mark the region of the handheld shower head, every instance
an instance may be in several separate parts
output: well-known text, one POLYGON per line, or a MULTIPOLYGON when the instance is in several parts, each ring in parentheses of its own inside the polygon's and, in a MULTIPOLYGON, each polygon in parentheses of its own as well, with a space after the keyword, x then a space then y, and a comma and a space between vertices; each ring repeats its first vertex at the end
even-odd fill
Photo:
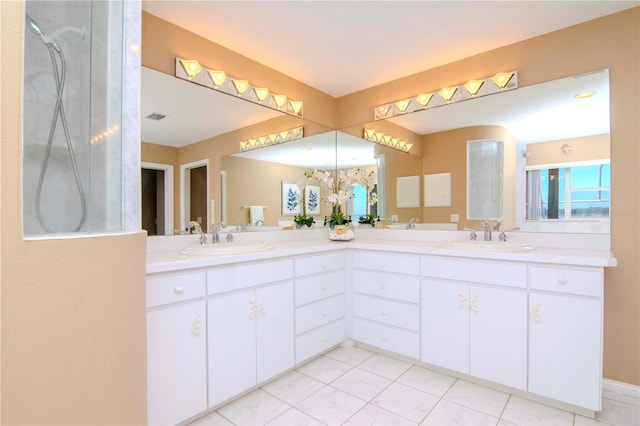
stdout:
POLYGON ((26 22, 29 29, 33 32, 40 37, 42 37, 43 33, 38 24, 27 14, 26 17, 26 22))
POLYGON ((58 44, 51 38, 46 36, 42 31, 38 24, 27 14, 26 17, 26 22, 27 26, 33 33, 37 35, 46 46, 52 48, 59 53, 63 52, 62 51, 58 44))

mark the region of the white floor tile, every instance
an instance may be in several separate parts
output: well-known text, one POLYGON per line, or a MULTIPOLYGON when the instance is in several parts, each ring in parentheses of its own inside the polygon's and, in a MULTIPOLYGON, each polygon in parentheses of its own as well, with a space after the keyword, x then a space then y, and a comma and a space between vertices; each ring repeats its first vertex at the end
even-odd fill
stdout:
POLYGON ((503 419, 509 422, 524 426, 529 425, 573 425, 574 421, 574 414, 569 412, 518 397, 512 396, 509 400, 502 416, 503 419))
POLYGON ((441 400, 421 424, 424 425, 496 425, 499 419, 488 415, 464 406, 444 400, 441 400))
POLYGON ((360 369, 356 368, 351 370, 331 383, 331 386, 341 390, 366 401, 369 401, 377 395, 388 386, 392 383, 390 380, 360 369))
POLYGON ((260 389, 258 389, 220 408, 218 412, 235 425, 262 425, 284 413, 290 408, 290 406, 260 389))
POLYGON ((274 425, 291 426, 324 425, 321 422, 296 409, 297 408, 292 408, 286 412, 275 419, 268 423, 268 425, 274 425))
POLYGON ((500 417, 509 397, 508 394, 491 389, 462 380, 457 380, 455 384, 450 388, 444 396, 444 399, 476 410, 494 417, 500 417))
POLYGON ((438 396, 442 396, 449 390, 456 380, 456 378, 449 376, 418 366, 414 365, 396 380, 399 382, 423 391, 438 396))
POLYGON ((366 401, 352 396, 340 390, 327 386, 297 405, 296 408, 306 414, 321 421, 323 423, 330 425, 336 425, 341 424, 351 417, 361 408, 366 405, 366 401))
POLYGON ((606 423, 604 423, 600 421, 589 418, 579 415, 575 415, 574 425, 577 426, 610 426, 606 423))
POLYGON ((357 425, 361 426, 366 425, 379 425, 383 426, 388 425, 416 425, 418 424, 396 414, 390 412, 378 407, 368 404, 359 411, 344 424, 347 425, 357 425))
POLYGON ((380 394, 372 400, 372 404, 407 418, 417 423, 421 422, 439 401, 439 398, 435 396, 396 382, 392 384, 380 394))
POLYGON ((412 364, 386 356, 378 354, 375 354, 357 367, 373 373, 387 378, 392 380, 396 379, 408 370, 412 364))
POLYGON ((322 356, 298 368, 297 371, 309 376, 324 383, 329 383, 331 382, 353 368, 354 367, 329 357, 322 356))
POLYGON ((325 356, 329 357, 352 366, 356 366, 360 364, 374 355, 375 353, 359 347, 351 346, 353 347, 339 347, 327 353, 325 356))
POLYGON ((325 384, 301 373, 294 371, 266 385, 261 388, 268 393, 292 405, 294 405, 321 389, 325 384))
POLYGON ((232 423, 217 412, 212 412, 207 415, 200 418, 188 424, 191 426, 221 426, 232 425, 232 423))
POLYGON ((596 414, 596 420, 613 425, 640 425, 640 407, 633 405, 620 402, 605 398, 602 399, 602 410, 596 414))

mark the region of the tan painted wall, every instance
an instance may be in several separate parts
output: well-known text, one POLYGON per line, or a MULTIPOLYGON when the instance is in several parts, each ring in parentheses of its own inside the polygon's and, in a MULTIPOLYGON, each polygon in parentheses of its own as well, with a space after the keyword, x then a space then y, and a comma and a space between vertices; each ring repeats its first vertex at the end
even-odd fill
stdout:
POLYGON ((527 152, 526 165, 529 166, 584 161, 610 159, 610 138, 609 134, 604 134, 585 137, 564 139, 560 140, 530 144, 527 147, 527 152), (563 153, 562 148, 565 144, 570 145, 571 151, 568 155, 563 153))
POLYGON ((520 87, 604 68, 610 68, 612 201, 611 234, 611 247, 618 260, 618 267, 605 270, 604 372, 606 378, 640 385, 640 235, 640 149, 640 127, 637 122, 640 114, 640 8, 635 8, 484 53, 346 96, 339 99, 339 127, 342 128, 373 120, 373 106, 408 97, 422 91, 432 91, 476 77, 490 75, 501 70, 518 70, 520 87))
POLYGON ((142 18, 142 49, 141 60, 143 66, 171 75, 175 75, 175 58, 196 59, 205 67, 224 70, 228 75, 247 80, 251 83, 260 87, 267 87, 273 92, 287 95, 291 99, 304 101, 304 117, 308 120, 335 129, 337 122, 337 100, 330 96, 310 86, 292 79, 281 72, 274 70, 177 26, 143 11, 142 18))
POLYGON ((1 266, 1 382, 2 394, 0 423, 7 425, 22 424, 119 424, 123 425, 146 424, 146 418, 145 233, 57 240, 26 241, 22 240, 21 215, 21 118, 22 56, 24 25, 24 3, 17 1, 0 2, 2 74, 0 168, 1 266))
MULTIPOLYGON (((467 158, 467 142, 471 140, 477 140, 488 139, 504 141, 504 159, 515 158, 515 142, 512 135, 505 129, 499 126, 472 126, 423 136, 422 148, 423 152, 423 174, 446 173, 451 173, 451 207, 429 207, 422 210, 423 222, 436 223, 450 223, 450 214, 459 214, 458 229, 469 228, 480 229, 482 221, 466 219, 467 158)), ((504 161, 504 218, 502 222, 502 229, 513 229, 515 222, 515 165, 513 161, 504 161)))
MULTIPOLYGON (((226 156, 222 158, 222 170, 226 170, 228 179, 227 194, 227 222, 231 225, 249 223, 249 210, 242 206, 255 205, 268 206, 264 211, 265 225, 277 226, 279 221, 293 221, 293 216, 282 216, 281 211, 281 181, 296 183, 306 180, 303 173, 309 169, 269 162, 226 156)), ((321 223, 324 216, 331 213, 327 203, 321 203, 321 214, 314 217, 316 221, 321 223)), ((321 197, 326 197, 326 195, 321 188, 321 197)))

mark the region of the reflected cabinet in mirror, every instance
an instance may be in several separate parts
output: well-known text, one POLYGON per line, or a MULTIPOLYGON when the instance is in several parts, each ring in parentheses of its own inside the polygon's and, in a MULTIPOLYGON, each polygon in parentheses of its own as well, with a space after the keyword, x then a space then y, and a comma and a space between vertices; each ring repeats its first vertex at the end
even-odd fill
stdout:
POLYGON ((450 174, 451 201, 449 206, 424 206, 421 219, 425 222, 451 223, 458 220, 457 227, 478 228, 480 219, 502 217, 504 227, 518 227, 523 231, 544 231, 609 233, 609 194, 610 190, 609 141, 609 73, 606 69, 520 88, 506 92, 407 114, 383 120, 415 134, 421 138, 422 147, 423 175, 450 174), (499 175, 500 168, 479 163, 472 155, 467 163, 467 142, 478 140, 494 140, 503 142, 504 158, 502 165, 503 179, 496 179, 494 188, 488 179, 499 175), (489 207, 486 192, 496 197, 489 207), (478 214, 476 205, 490 210, 478 214), (496 196, 502 183, 502 197, 496 196))

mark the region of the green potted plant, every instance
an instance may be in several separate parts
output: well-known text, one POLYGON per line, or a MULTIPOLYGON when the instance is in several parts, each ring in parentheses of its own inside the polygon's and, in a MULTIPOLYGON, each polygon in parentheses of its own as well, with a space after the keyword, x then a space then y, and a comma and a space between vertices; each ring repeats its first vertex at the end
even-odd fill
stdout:
POLYGON ((370 227, 375 227, 375 225, 378 220, 377 216, 374 214, 367 214, 363 216, 360 216, 358 223, 361 224, 368 224, 372 226, 370 227))
POLYGON ((314 217, 303 214, 299 214, 294 217, 294 221, 298 229, 306 225, 307 227, 311 227, 315 222, 314 217))

